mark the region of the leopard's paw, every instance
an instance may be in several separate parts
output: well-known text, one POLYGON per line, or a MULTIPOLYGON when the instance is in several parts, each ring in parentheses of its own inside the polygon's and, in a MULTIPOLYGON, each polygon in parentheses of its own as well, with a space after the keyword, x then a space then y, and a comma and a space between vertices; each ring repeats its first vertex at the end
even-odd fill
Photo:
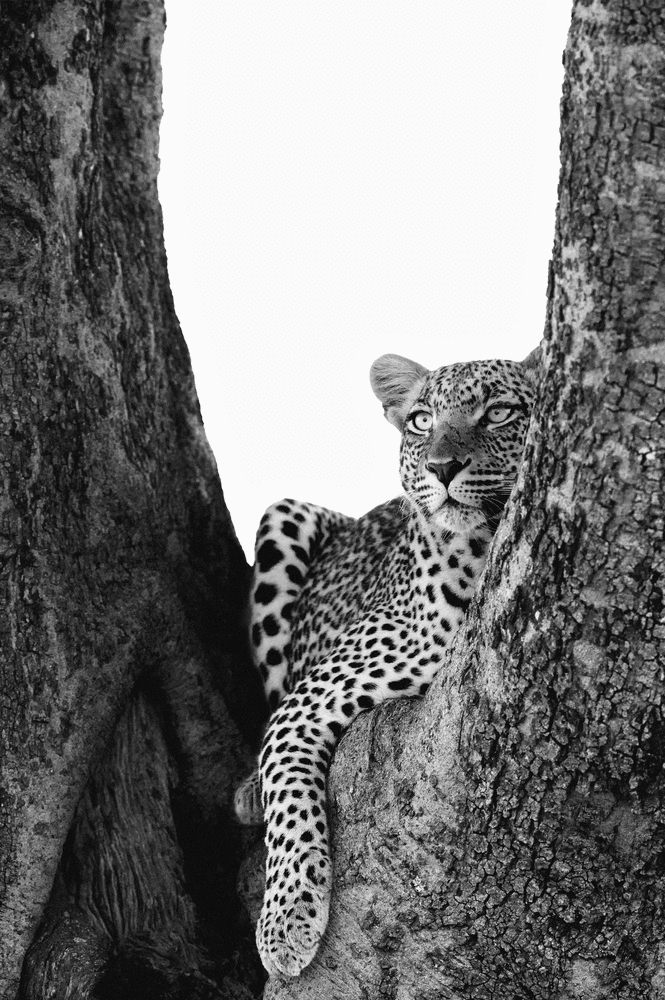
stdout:
POLYGON ((241 824, 252 826, 262 825, 264 821, 263 809, 261 805, 260 784, 258 766, 246 780, 239 786, 234 795, 234 809, 236 816, 241 824))
POLYGON ((310 849, 298 859, 289 858, 289 865, 277 863, 267 881, 263 907, 257 926, 256 939, 262 963, 270 975, 281 974, 296 976, 313 960, 328 923, 332 879, 330 861, 326 853, 319 849, 310 849), (298 867, 297 872, 293 865, 294 859, 298 867))

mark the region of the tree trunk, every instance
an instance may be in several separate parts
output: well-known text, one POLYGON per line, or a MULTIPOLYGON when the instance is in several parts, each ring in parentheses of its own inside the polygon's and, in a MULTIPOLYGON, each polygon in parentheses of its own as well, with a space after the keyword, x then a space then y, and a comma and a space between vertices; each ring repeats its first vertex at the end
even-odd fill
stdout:
POLYGON ((152 982, 153 995, 188 995, 249 995, 233 985, 233 965, 245 960, 244 979, 251 984, 258 974, 243 946, 233 883, 244 845, 230 817, 230 787, 252 767, 246 740, 256 739, 263 705, 247 668, 243 618, 248 571, 225 507, 215 465, 204 435, 190 365, 170 296, 156 183, 161 87, 159 59, 165 17, 160 0, 5 1, 0 11, 0 403, 2 472, 0 543, 3 607, 0 630, 0 997, 15 998, 27 947, 35 940, 23 970, 22 996, 87 997, 124 948, 134 982, 152 982), (221 994, 204 973, 228 982, 221 994), (202 957, 205 943, 217 962, 206 965, 202 957), (242 738, 229 712, 244 724, 242 738))
MULTIPOLYGON (((242 622, 247 576, 202 429, 189 363, 169 294, 156 185, 162 7, 156 0, 4 2, 0 15, 0 276, 2 467, 0 569, 5 590, 0 662, 0 997, 21 997, 256 996, 262 986, 232 888, 240 856, 247 853, 245 879, 255 878, 261 850, 229 821, 229 788, 250 769, 245 740, 255 741, 263 709, 247 666, 242 622)), ((482 588, 447 662, 424 701, 392 703, 360 718, 338 748, 330 783, 336 877, 330 928, 316 962, 298 980, 271 980, 265 998, 391 997, 424 1000, 665 997, 663 766, 663 464, 665 257, 665 11, 636 0, 576 0, 566 56, 560 194, 546 330, 545 375, 520 483, 495 542, 482 588)))
POLYGON ((480 592, 448 660, 423 702, 388 704, 359 720, 339 747, 331 776, 335 880, 330 928, 317 960, 298 980, 270 981, 265 998, 393 997, 397 998, 646 1000, 665 997, 665 857, 663 676, 665 625, 663 616, 665 409, 665 8, 635 0, 576 0, 565 58, 566 78, 562 111, 562 169, 545 341, 545 373, 519 486, 498 534, 480 592))

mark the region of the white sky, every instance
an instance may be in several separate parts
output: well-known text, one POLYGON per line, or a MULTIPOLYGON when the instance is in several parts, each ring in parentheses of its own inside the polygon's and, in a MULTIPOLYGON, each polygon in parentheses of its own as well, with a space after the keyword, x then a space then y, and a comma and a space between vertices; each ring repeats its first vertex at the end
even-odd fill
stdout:
POLYGON ((399 492, 397 431, 386 423, 367 380, 370 363, 385 351, 405 354, 432 368, 458 361, 497 357, 521 359, 539 342, 544 324, 547 269, 553 238, 559 154, 559 102, 563 77, 561 59, 570 18, 571 0, 436 0, 166 0, 160 185, 170 276, 177 311, 191 355, 206 432, 216 457, 228 507, 250 563, 255 530, 265 506, 285 495, 358 515, 399 492))

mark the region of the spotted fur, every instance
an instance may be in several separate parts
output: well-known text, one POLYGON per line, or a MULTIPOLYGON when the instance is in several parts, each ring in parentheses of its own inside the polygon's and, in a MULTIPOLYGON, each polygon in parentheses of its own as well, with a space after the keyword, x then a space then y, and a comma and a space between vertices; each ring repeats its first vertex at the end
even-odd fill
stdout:
POLYGON ((332 877, 326 813, 326 776, 333 748, 353 718, 383 700, 424 693, 442 662, 444 652, 464 616, 486 560, 488 546, 519 469, 533 396, 533 373, 514 361, 489 361, 454 365, 431 371, 396 355, 385 355, 372 365, 371 382, 389 420, 402 432, 400 467, 404 496, 376 508, 357 520, 310 504, 285 499, 267 510, 258 531, 252 602, 252 643, 273 712, 259 759, 259 770, 237 791, 236 811, 245 823, 265 819, 268 854, 264 904, 257 928, 257 945, 267 971, 297 975, 313 958, 327 924, 332 877))

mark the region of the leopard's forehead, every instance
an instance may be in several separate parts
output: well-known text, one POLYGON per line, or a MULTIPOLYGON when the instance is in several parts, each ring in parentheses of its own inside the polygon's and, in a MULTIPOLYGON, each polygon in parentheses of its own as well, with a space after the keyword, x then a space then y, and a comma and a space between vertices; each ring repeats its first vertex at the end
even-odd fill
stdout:
POLYGON ((418 399, 434 406, 441 406, 459 408, 474 407, 487 401, 502 391, 506 391, 517 394, 520 399, 530 399, 532 395, 531 384, 522 366, 517 362, 506 360, 492 360, 469 363, 460 363, 442 367, 433 371, 428 375, 418 399))

